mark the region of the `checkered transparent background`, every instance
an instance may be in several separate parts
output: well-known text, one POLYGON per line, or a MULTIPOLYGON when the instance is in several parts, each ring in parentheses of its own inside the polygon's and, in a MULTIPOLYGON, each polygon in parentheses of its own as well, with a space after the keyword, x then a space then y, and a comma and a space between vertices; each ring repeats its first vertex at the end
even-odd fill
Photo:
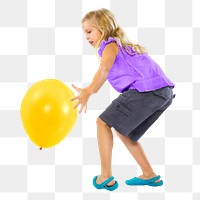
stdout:
POLYGON ((123 199, 130 200, 134 199, 141 200, 169 200, 173 199, 192 200, 200 200, 200 194, 200 113, 200 0, 194 0, 103 0, 84 0, 80 1, 58 0, 0 0, 0 200, 61 200, 68 199, 91 200, 119 200, 123 199), (140 170, 125 148, 116 136, 114 137, 115 143, 113 153, 113 174, 120 184, 119 189, 114 192, 100 191, 93 188, 92 183, 92 177, 100 173, 100 166, 96 136, 96 118, 118 94, 106 83, 98 94, 93 95, 89 102, 88 113, 79 115, 75 126, 67 138, 53 148, 40 150, 29 139, 23 129, 19 113, 21 101, 29 86, 37 81, 49 78, 55 78, 61 80, 71 87, 72 82, 81 87, 88 85, 98 67, 98 60, 95 52, 84 39, 80 23, 81 19, 88 11, 102 7, 110 9, 115 15, 118 21, 132 41, 147 47, 149 53, 160 65, 166 73, 176 85, 174 91, 177 95, 172 105, 151 128, 141 140, 145 150, 156 172, 161 175, 165 182, 164 186, 159 188, 145 187, 128 187, 123 182, 128 178, 141 174, 140 170))

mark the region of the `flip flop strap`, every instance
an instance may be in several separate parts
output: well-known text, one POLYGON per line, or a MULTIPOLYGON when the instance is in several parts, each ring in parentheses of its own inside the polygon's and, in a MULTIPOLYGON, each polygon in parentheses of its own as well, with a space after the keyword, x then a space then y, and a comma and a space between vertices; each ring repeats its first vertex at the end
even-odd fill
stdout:
POLYGON ((153 182, 160 179, 161 178, 159 174, 157 177, 156 175, 156 177, 151 179, 151 182, 153 182))
POLYGON ((100 184, 103 186, 107 185, 107 184, 113 180, 114 180, 114 177, 112 176, 100 184))

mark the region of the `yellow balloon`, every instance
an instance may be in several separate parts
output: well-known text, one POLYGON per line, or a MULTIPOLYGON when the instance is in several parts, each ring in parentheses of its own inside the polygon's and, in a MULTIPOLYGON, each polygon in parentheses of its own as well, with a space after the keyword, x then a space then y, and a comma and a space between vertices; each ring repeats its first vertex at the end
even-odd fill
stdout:
POLYGON ((65 138, 73 127, 75 123, 77 116, 77 109, 73 109, 77 101, 70 101, 74 96, 74 95, 70 88, 66 86, 63 82, 55 79, 46 79, 38 82, 32 85, 28 90, 23 99, 21 104, 20 113, 23 125, 26 132, 32 141, 38 146, 42 148, 46 148, 51 147, 57 144, 65 138))

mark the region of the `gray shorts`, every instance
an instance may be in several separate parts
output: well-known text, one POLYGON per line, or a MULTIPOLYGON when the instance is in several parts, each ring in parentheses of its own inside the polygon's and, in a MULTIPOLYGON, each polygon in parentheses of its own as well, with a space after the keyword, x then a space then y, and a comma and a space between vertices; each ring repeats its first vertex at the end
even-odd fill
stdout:
POLYGON ((171 104, 174 97, 173 92, 171 87, 165 87, 160 89, 152 91, 146 92, 139 92, 136 90, 130 90, 126 91, 121 94, 114 100, 112 102, 106 109, 99 117, 102 120, 109 126, 112 127, 121 134, 125 136, 129 136, 133 141, 138 141, 141 137, 147 130, 171 104))

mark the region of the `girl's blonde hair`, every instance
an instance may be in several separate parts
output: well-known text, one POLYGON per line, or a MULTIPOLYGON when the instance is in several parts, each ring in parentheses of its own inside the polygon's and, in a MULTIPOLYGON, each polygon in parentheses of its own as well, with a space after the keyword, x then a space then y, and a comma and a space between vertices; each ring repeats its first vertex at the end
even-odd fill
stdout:
POLYGON ((100 44, 103 41, 101 40, 105 40, 107 41, 109 37, 112 37, 117 39, 119 43, 127 52, 131 54, 130 50, 129 50, 128 46, 131 46, 133 50, 139 53, 145 53, 145 48, 137 44, 132 44, 126 36, 123 30, 117 23, 113 14, 109 10, 102 8, 104 9, 100 9, 92 11, 91 11, 85 15, 81 22, 88 21, 102 33, 102 36, 98 42, 98 43, 95 48, 99 48, 100 44))

